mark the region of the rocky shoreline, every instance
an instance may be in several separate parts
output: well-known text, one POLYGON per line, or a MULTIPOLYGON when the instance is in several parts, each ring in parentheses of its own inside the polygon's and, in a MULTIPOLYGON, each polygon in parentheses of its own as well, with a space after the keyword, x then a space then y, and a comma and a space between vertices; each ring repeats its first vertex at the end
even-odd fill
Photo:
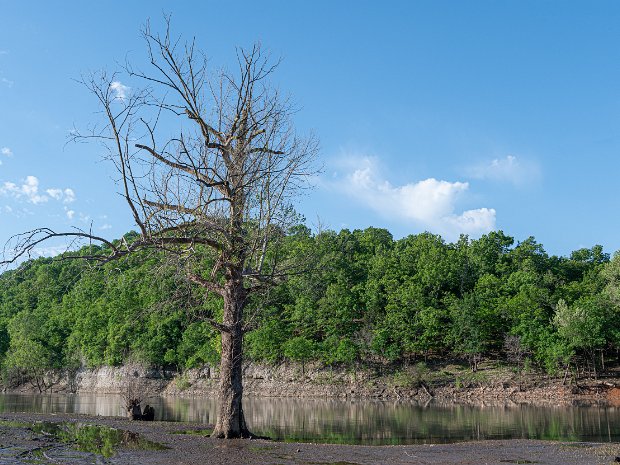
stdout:
MULTIPOLYGON (((244 368, 244 395, 272 397, 363 399, 428 401, 478 403, 483 402, 507 402, 563 405, 579 402, 604 402, 620 407, 620 378, 610 377, 600 380, 587 379, 565 384, 562 379, 540 375, 518 376, 511 372, 494 368, 483 370, 474 375, 466 372, 443 370, 444 378, 440 380, 435 373, 426 373, 424 380, 414 369, 382 372, 365 368, 356 370, 327 368, 319 365, 304 367, 292 364, 264 365, 248 363, 244 368)), ((143 389, 153 395, 191 397, 214 397, 217 393, 219 380, 217 368, 206 366, 181 373, 169 370, 151 368, 135 364, 118 367, 83 368, 71 373, 49 373, 49 392, 68 393, 123 394, 129 387, 143 389)), ((28 382, 20 385, 5 388, 5 392, 37 392, 36 388, 28 382)))

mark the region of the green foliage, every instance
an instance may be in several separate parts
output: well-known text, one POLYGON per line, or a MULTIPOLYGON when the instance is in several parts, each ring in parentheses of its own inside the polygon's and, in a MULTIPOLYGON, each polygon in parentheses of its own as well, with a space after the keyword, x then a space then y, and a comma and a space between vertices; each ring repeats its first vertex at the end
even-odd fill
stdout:
POLYGON ((206 364, 214 364, 219 360, 220 354, 219 350, 220 346, 219 335, 216 335, 214 330, 205 322, 194 322, 189 325, 182 334, 182 337, 177 349, 177 362, 186 368, 194 368, 206 364))
POLYGON ((277 319, 271 319, 266 322, 257 329, 249 333, 245 339, 246 349, 246 353, 251 359, 266 361, 270 363, 277 363, 285 354, 283 348, 287 342, 289 335, 287 326, 284 321, 277 319))
POLYGON ((423 361, 413 366, 404 368, 395 372, 391 377, 388 383, 394 387, 399 388, 411 389, 412 388, 418 388, 428 381, 429 374, 429 370, 427 366, 423 361))
MULTIPOLYGON (((468 359, 483 357, 509 357, 504 344, 508 337, 516 338, 529 363, 552 372, 561 370, 595 351, 620 349, 620 256, 609 257, 600 246, 575 251, 568 257, 550 257, 532 237, 519 243, 499 230, 472 241, 464 235, 453 245, 428 232, 396 240, 384 229, 325 231, 315 235, 301 224, 287 231, 281 259, 306 266, 309 271, 295 275, 263 295, 252 297, 246 308, 252 329, 244 337, 246 359, 274 363, 287 359, 305 364, 310 361, 353 366, 361 360, 403 363, 418 357, 454 355, 468 359)), ((95 269, 79 261, 32 260, 0 276, 0 360, 5 371, 62 367, 119 365, 131 358, 154 365, 186 369, 219 362, 219 333, 205 320, 221 318, 222 299, 191 287, 175 264, 166 262, 161 254, 145 252, 95 269)), ((196 247, 207 267, 214 257, 196 247)), ((135 232, 126 236, 133 241, 135 232)))
POLYGON ((184 391, 190 388, 191 384, 187 375, 180 375, 174 379, 175 384, 176 388, 180 391, 184 391))
POLYGON ((302 336, 298 336, 286 341, 284 345, 284 356, 293 361, 304 363, 313 358, 316 349, 314 342, 302 336))

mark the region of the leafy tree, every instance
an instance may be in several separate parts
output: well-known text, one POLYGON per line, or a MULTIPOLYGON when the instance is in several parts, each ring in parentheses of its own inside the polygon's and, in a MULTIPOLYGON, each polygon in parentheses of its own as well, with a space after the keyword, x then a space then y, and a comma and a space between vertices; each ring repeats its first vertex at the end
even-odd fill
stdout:
POLYGON ((268 320, 246 336, 247 352, 250 358, 254 360, 260 360, 275 363, 281 359, 285 354, 285 350, 283 349, 289 340, 289 332, 287 326, 283 320, 278 318, 268 320))
POLYGON ((490 345, 490 337, 488 333, 488 328, 485 324, 489 316, 485 313, 486 308, 480 303, 475 294, 471 293, 459 300, 454 299, 451 304, 449 310, 452 323, 447 338, 455 353, 464 356, 469 360, 472 371, 477 371, 479 361, 481 357, 487 350, 490 345))
POLYGON ((311 359, 315 352, 315 346, 314 342, 302 336, 297 336, 287 341, 284 345, 284 356, 293 361, 300 362, 302 365, 302 377, 305 373, 305 363, 311 359))
POLYGON ((29 312, 25 311, 14 316, 9 323, 8 330, 11 341, 9 349, 4 362, 4 367, 10 372, 25 373, 27 379, 42 392, 48 389, 46 381, 46 372, 54 367, 54 355, 39 338, 43 337, 41 330, 43 319, 29 312))
POLYGON ((596 349, 604 347, 606 342, 605 331, 606 325, 605 310, 599 299, 592 296, 581 299, 571 306, 567 305, 565 301, 561 300, 558 302, 553 322, 557 329, 559 336, 564 339, 569 347, 583 351, 589 355, 595 375, 596 377, 596 349))

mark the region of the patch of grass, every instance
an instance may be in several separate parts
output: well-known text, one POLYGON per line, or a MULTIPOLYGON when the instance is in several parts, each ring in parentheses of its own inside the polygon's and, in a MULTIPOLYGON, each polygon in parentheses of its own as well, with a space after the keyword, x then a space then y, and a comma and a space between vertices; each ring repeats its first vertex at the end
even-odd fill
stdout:
POLYGON ((204 429, 185 430, 175 431, 171 431, 170 434, 175 434, 180 435, 178 434, 189 435, 195 435, 208 437, 212 435, 213 429, 206 428, 204 429))
POLYGON ((15 428, 19 428, 28 427, 32 425, 29 423, 17 421, 9 420, 0 420, 0 427, 15 428))
POLYGON ((456 376, 455 377, 454 385, 457 389, 473 387, 488 384, 489 379, 489 374, 481 371, 474 372, 468 371, 470 372, 463 372, 456 376))
POLYGON ((427 366, 423 361, 413 366, 407 367, 395 372, 387 383, 393 387, 409 389, 420 387, 422 384, 427 382, 429 377, 429 370, 427 366))
POLYGON ((174 381, 176 388, 180 391, 184 391, 190 388, 191 384, 187 375, 182 375, 175 378, 174 381))

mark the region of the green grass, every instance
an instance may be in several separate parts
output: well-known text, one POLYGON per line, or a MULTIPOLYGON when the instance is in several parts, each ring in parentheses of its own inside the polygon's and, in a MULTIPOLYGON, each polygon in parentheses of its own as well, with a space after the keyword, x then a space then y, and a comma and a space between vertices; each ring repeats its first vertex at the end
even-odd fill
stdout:
POLYGON ((183 430, 170 432, 170 434, 175 434, 180 435, 178 434, 191 435, 195 435, 208 437, 212 435, 213 429, 205 428, 205 429, 183 430))
POLYGON ((32 425, 29 423, 17 421, 9 420, 0 420, 0 427, 13 428, 28 427, 32 425))

